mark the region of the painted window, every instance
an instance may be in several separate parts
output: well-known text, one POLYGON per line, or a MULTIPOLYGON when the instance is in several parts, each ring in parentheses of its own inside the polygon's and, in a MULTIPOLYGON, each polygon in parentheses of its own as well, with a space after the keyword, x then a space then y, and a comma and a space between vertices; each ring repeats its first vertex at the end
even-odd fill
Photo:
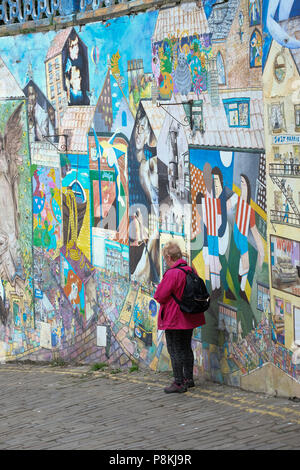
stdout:
POLYGON ((279 148, 279 146, 273 146, 273 151, 274 159, 276 160, 280 160, 281 156, 279 148))
POLYGON ((249 18, 250 26, 254 26, 260 24, 261 22, 261 10, 260 1, 258 0, 249 0, 249 18))
POLYGON ((251 68, 256 67, 261 67, 262 65, 262 37, 260 32, 256 29, 255 29, 252 34, 250 40, 250 66, 251 68))
POLYGON ((193 128, 196 130, 201 130, 203 127, 203 104, 201 100, 197 101, 194 101, 192 108, 192 116, 193 128))
POLYGON ((225 85, 226 83, 225 72, 224 61, 221 53, 220 50, 217 54, 217 60, 216 58, 218 77, 218 84, 221 85, 225 85))
POLYGON ((70 186, 75 195, 77 201, 81 202, 85 202, 85 194, 82 186, 78 181, 76 182, 72 182, 70 186))
POLYGON ((269 121, 269 125, 271 132, 276 133, 280 133, 286 126, 285 127, 284 108, 284 104, 282 103, 277 103, 275 102, 268 106, 269 121))
POLYGON ((276 79, 279 83, 283 82, 286 75, 286 66, 285 59, 283 55, 279 53, 279 54, 276 55, 274 62, 274 74, 276 79))
POLYGON ((223 100, 224 105, 229 127, 250 127, 250 98, 242 98, 238 100, 230 99, 223 100))
POLYGON ((183 105, 185 110, 186 115, 189 123, 194 130, 198 130, 202 129, 203 125, 203 104, 202 100, 194 100, 192 105, 191 107, 188 103, 183 105))
POLYGON ((218 328, 223 331, 231 332, 237 334, 238 330, 237 325, 237 309, 224 304, 220 302, 219 303, 219 324, 218 328))
POLYGON ((269 304, 269 286, 267 286, 258 282, 257 283, 257 309, 261 311, 267 311, 269 304))
POLYGON ((127 126, 127 115, 125 111, 123 111, 122 114, 122 126, 125 127, 127 126))

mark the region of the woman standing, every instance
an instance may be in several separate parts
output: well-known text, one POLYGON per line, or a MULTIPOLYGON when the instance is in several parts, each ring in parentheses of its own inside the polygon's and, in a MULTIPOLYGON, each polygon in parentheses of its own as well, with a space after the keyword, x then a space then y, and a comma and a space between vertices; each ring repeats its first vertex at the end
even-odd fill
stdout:
POLYGON ((172 296, 172 294, 181 300, 186 282, 186 274, 181 270, 183 269, 187 271, 192 269, 182 257, 181 251, 178 245, 172 241, 164 245, 163 252, 164 259, 169 268, 165 273, 162 280, 158 286, 154 296, 155 300, 160 303, 160 307, 158 319, 158 329, 165 330, 166 335, 167 349, 171 359, 172 366, 174 377, 174 382, 163 390, 167 393, 181 393, 186 392, 187 388, 194 386, 193 373, 194 357, 191 344, 193 329, 206 323, 204 313, 194 314, 188 314, 181 311, 179 306, 172 296))

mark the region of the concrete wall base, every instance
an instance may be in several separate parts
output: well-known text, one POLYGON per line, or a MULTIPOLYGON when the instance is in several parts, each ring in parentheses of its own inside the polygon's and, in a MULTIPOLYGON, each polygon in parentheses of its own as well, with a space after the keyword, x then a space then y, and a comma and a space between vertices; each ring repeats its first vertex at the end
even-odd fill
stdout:
POLYGON ((273 396, 288 397, 295 397, 300 398, 300 383, 272 363, 265 363, 263 366, 252 371, 249 374, 241 376, 240 381, 240 385, 242 389, 249 391, 265 393, 273 396))

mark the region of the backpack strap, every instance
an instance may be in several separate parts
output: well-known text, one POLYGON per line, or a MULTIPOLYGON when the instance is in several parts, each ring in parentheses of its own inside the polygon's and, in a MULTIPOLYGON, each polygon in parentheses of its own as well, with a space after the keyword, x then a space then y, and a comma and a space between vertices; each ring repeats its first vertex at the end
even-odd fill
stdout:
POLYGON ((188 265, 183 263, 182 263, 177 266, 170 268, 168 269, 178 269, 182 271, 183 272, 187 273, 188 272, 180 267, 187 266, 188 268, 188 265))
MULTIPOLYGON (((168 269, 178 269, 183 272, 187 275, 188 270, 187 272, 186 270, 181 268, 181 267, 185 266, 189 266, 186 264, 182 263, 179 265, 168 269)), ((175 296, 176 295, 172 293, 171 296, 176 302, 177 303, 179 304, 180 302, 180 300, 175 296)))

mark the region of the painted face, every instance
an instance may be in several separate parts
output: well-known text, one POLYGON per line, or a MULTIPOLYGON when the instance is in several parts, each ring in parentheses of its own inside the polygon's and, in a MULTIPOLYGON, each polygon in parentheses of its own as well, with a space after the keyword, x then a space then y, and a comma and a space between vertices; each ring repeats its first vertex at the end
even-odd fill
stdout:
POLYGON ((222 191, 222 187, 219 175, 213 175, 214 186, 215 192, 215 196, 218 198, 220 195, 222 191))
POLYGON ((137 121, 135 132, 135 137, 136 149, 138 150, 142 150, 147 141, 149 137, 150 131, 148 120, 146 116, 144 116, 144 117, 137 121))
POLYGON ((36 93, 33 87, 31 86, 29 86, 28 91, 28 104, 29 112, 31 112, 34 107, 36 103, 36 93))
POLYGON ((76 60, 78 57, 79 53, 79 49, 78 38, 74 38, 76 39, 70 41, 69 52, 71 60, 76 60))
POLYGON ((182 68, 186 65, 186 59, 184 53, 180 53, 178 57, 178 66, 182 68))
POLYGON ((243 178, 245 177, 241 177, 241 198, 245 200, 247 200, 248 191, 248 187, 245 179, 243 178))
POLYGON ((55 113, 53 108, 51 107, 49 107, 48 112, 49 118, 52 124, 53 123, 54 125, 55 119, 55 113))
POLYGON ((72 67, 71 72, 71 74, 70 83, 73 90, 73 91, 77 92, 81 90, 81 76, 80 71, 77 67, 72 67))
POLYGON ((157 157, 153 157, 148 160, 143 162, 140 167, 140 178, 141 184, 149 201, 153 204, 155 210, 158 203, 158 182, 157 161, 157 157))
POLYGON ((157 157, 154 157, 149 160, 149 173, 150 185, 151 197, 153 204, 158 204, 158 172, 157 157))

